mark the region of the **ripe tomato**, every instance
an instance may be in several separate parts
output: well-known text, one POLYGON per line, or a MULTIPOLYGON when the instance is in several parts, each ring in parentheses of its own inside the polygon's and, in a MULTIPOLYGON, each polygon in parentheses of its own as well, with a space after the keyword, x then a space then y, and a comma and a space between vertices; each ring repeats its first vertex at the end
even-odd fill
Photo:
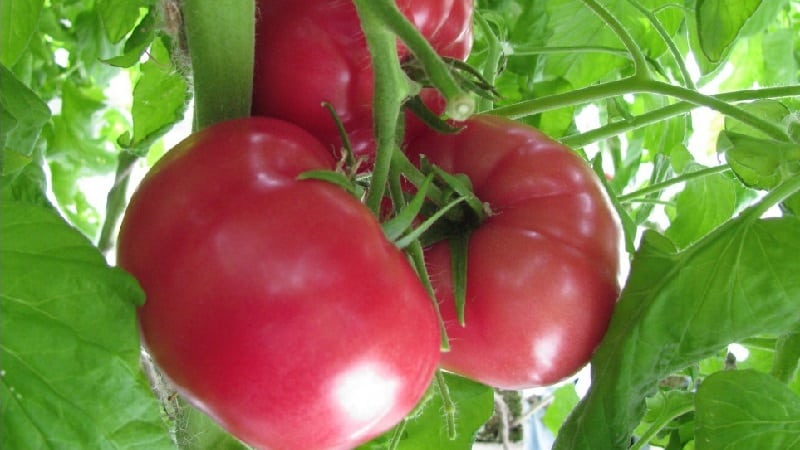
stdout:
POLYGON ((412 143, 407 151, 413 159, 424 153, 431 162, 452 173, 462 173, 470 178, 476 195, 491 206, 493 214, 472 232, 468 246, 465 327, 458 325, 453 299, 449 250, 446 242, 436 244, 427 250, 427 262, 441 306, 452 349, 441 357, 443 367, 493 386, 514 389, 551 384, 573 373, 586 363, 605 332, 619 291, 618 275, 622 256, 622 234, 618 219, 594 173, 572 151, 528 126, 498 117, 478 116, 464 123, 465 127, 459 134, 447 135, 431 132, 412 143))
MULTIPOLYGON (((373 119, 373 72, 370 62, 370 56, 355 8, 351 1, 333 0, 259 0, 256 36, 253 109, 254 114, 284 119, 297 124, 308 130, 332 149, 341 148, 341 140, 334 122, 321 103, 326 100, 334 106, 343 123, 355 153, 369 158, 374 155, 373 119)), ((441 55, 462 59, 468 56, 472 43, 472 0, 398 0, 398 6, 441 55)), ((422 97, 432 104, 435 97, 435 90, 425 89, 422 97)), ((412 122, 408 133, 413 134, 423 128, 420 122, 412 122)), ((398 50, 399 58, 407 58, 410 52, 401 46, 398 50)))
POLYGON ((245 442, 263 449, 349 449, 392 427, 412 409, 426 390, 439 360, 439 326, 429 297, 402 253, 385 239, 379 224, 361 203, 333 184, 314 180, 297 180, 297 174, 312 169, 333 168, 332 156, 311 135, 289 123, 271 119, 255 118, 220 123, 195 134, 168 153, 145 178, 129 205, 119 236, 118 263, 137 277, 148 297, 138 314, 143 341, 154 359, 185 397, 245 442))

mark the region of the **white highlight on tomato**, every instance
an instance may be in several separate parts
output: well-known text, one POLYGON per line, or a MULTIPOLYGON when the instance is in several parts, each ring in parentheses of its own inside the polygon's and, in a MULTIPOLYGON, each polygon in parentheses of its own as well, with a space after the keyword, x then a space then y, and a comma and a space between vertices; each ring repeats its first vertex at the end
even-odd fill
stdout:
POLYGON ((371 428, 372 424, 382 419, 394 404, 399 393, 400 383, 398 379, 386 370, 373 362, 357 365, 339 376, 334 382, 332 393, 342 412, 350 422, 363 424, 360 430, 365 431, 371 428))

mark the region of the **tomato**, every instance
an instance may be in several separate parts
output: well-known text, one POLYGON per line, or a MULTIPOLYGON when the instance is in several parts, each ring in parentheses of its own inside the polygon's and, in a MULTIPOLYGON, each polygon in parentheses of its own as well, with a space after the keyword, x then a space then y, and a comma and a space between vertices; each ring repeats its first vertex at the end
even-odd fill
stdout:
POLYGON ((472 182, 475 194, 494 212, 471 233, 468 245, 465 327, 458 325, 452 290, 449 247, 446 242, 435 243, 427 252, 427 263, 439 299, 452 349, 441 358, 443 367, 495 387, 517 389, 551 384, 572 374, 587 362, 605 332, 620 289, 618 280, 622 255, 622 234, 618 219, 597 178, 584 162, 570 150, 528 126, 498 117, 478 116, 464 123, 463 131, 453 136, 431 132, 410 144, 408 152, 412 160, 424 153, 431 162, 449 172, 465 174, 472 182))
MULTIPOLYGON (((374 156, 374 142, 372 112, 374 89, 370 56, 355 8, 351 1, 333 0, 259 0, 256 33, 253 114, 284 119, 297 124, 308 130, 332 149, 341 149, 341 140, 334 121, 321 104, 325 100, 334 106, 347 132, 355 154, 370 158, 374 156)), ((462 59, 466 58, 472 46, 472 0, 398 0, 398 6, 441 55, 462 59)), ((431 89, 424 89, 422 97, 433 104, 436 93, 431 89)), ((420 122, 411 122, 409 136, 424 128, 420 122)), ((401 46, 398 50, 399 58, 409 58, 409 51, 401 46)))
POLYGON ((439 361, 439 328, 433 305, 404 255, 385 239, 379 223, 359 201, 335 185, 315 180, 297 180, 298 173, 335 167, 331 154, 307 132, 285 122, 262 117, 220 123, 193 135, 169 152, 146 176, 131 201, 119 233, 118 262, 139 280, 148 300, 137 312, 143 341, 154 360, 187 399, 244 442, 263 449, 345 449, 362 443, 395 425, 414 407, 428 386, 439 361))

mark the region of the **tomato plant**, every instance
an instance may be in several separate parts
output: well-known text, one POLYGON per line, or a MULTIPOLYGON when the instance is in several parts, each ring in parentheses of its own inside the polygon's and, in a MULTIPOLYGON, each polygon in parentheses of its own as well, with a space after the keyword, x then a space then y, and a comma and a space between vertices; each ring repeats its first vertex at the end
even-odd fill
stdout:
MULTIPOLYGON (((355 7, 348 2, 330 1, 259 0, 257 11, 253 108, 254 114, 281 118, 303 126, 333 149, 340 149, 342 143, 335 121, 321 104, 326 101, 333 106, 346 131, 355 155, 374 158, 375 144, 373 134, 373 72, 370 62, 370 56, 355 7)), ((440 55, 464 60, 469 53, 472 43, 472 0, 400 0, 397 5, 440 55)), ((436 95, 433 89, 424 89, 421 96, 432 105, 436 95)), ((398 56, 402 61, 411 58, 409 50, 401 45, 398 49, 398 56)), ((421 129, 421 122, 409 121, 411 135, 421 129)))
POLYGON ((623 256, 622 231, 615 213, 596 176, 585 162, 571 150, 527 126, 499 117, 477 116, 463 123, 463 130, 455 134, 428 133, 410 144, 407 150, 412 161, 424 155, 429 162, 448 172, 468 175, 475 193, 491 210, 490 216, 468 235, 466 302, 463 309, 464 325, 460 325, 453 295, 450 249, 448 241, 437 243, 428 252, 428 266, 441 306, 451 344, 451 350, 443 354, 443 367, 490 385, 507 389, 519 389, 552 384, 574 373, 587 362, 604 334, 619 292, 619 270, 623 256))
MULTIPOLYGON (((384 337, 424 334, 421 320, 407 324, 388 296, 371 296, 369 314, 392 314, 385 328, 370 331, 340 319, 335 328, 347 351, 317 352, 314 343, 333 342, 329 333, 283 344, 301 356, 280 370, 260 375, 242 353, 202 336, 221 363, 203 365, 200 381, 175 375, 181 394, 142 351, 141 340, 157 355, 153 329, 142 318, 157 306, 148 297, 152 274, 144 270, 142 283, 116 262, 120 219, 145 172, 158 166, 145 184, 195 152, 165 152, 196 131, 183 147, 200 143, 208 126, 252 115, 257 42, 266 35, 280 47, 268 64, 280 77, 274 82, 296 117, 283 117, 323 139, 269 170, 273 185, 256 196, 244 176, 233 182, 225 173, 244 161, 231 152, 219 162, 184 173, 176 185, 193 186, 217 207, 203 215, 179 217, 178 206, 198 195, 163 195, 161 201, 175 213, 145 226, 155 229, 179 222, 197 224, 223 211, 248 231, 273 230, 246 241, 262 243, 223 254, 246 275, 278 265, 257 251, 269 244, 339 250, 314 261, 334 266, 314 277, 337 274, 358 281, 322 294, 355 303, 370 288, 403 291, 391 282, 394 266, 440 301, 440 334, 454 358, 469 337, 458 337, 485 316, 470 310, 482 289, 522 299, 529 289, 513 290, 535 241, 542 258, 560 254, 560 242, 521 231, 527 222, 557 224, 549 236, 568 232, 571 242, 597 242, 575 227, 594 216, 573 216, 581 204, 566 200, 541 212, 502 203, 509 193, 503 177, 518 179, 518 193, 545 181, 553 164, 520 158, 482 179, 477 168, 510 138, 487 124, 501 119, 476 119, 482 125, 454 136, 438 136, 407 119, 411 134, 399 141, 403 104, 425 80, 424 96, 441 95, 443 119, 459 122, 476 113, 513 120, 514 139, 541 134, 573 150, 561 169, 584 159, 599 178, 621 221, 629 270, 604 334, 586 370, 555 385, 520 391, 524 400, 440 368, 419 404, 390 430, 358 446, 358 450, 472 449, 477 438, 507 448, 522 427, 526 448, 566 450, 793 448, 800 416, 800 283, 800 155, 797 128, 800 106, 800 6, 799 0, 474 0, 358 0, 330 2, 231 0, 3 0, 0 4, 0 390, 0 448, 247 449, 230 432, 260 406, 245 402, 221 412, 197 409, 201 381, 219 382, 222 373, 235 373, 275 394, 276 380, 314 356, 334 364, 380 348, 382 357, 395 357, 402 347, 384 337), (471 174, 476 192, 498 212, 473 229, 472 247, 437 245, 428 240, 465 212, 478 210, 465 177, 410 162, 403 152, 414 133, 425 133, 425 149, 414 144, 412 153, 450 153, 437 146, 478 135, 485 151, 463 168, 446 158, 435 162, 449 170, 471 174), (360 153, 375 143, 374 165, 334 167, 330 152, 340 146, 331 118, 318 104, 328 94, 360 153), (449 293, 452 273, 454 298, 466 284, 466 328, 459 327, 449 293), (355 194, 384 223, 378 224, 336 184, 355 194), (374 261, 373 250, 392 254, 390 267, 374 261), (304 241, 300 232, 317 223, 324 231, 304 241), (439 57, 466 58, 466 66, 439 57), (294 174, 316 167, 300 181, 294 174)), ((317 367, 302 367, 295 382, 281 384, 285 422, 318 413, 330 423, 346 420, 347 413, 325 412, 317 367)), ((602 259, 605 250, 580 246, 564 266, 611 290, 615 264, 609 261, 607 281, 584 262, 602 259)), ((559 315, 550 310, 533 317, 523 331, 501 328, 504 342, 556 327, 559 315)), ((188 253, 211 252, 212 242, 179 232, 159 249, 142 242, 157 255, 181 245, 188 253)), ((223 284, 221 267, 180 290, 205 301, 223 284)), ((365 415, 390 389, 369 389, 370 367, 354 378, 366 401, 353 401, 365 415)), ((230 340, 245 335, 260 316, 254 306, 224 332, 230 340)), ((289 426, 301 449, 320 440, 324 427, 289 426)), ((578 364, 588 350, 578 346, 559 349, 556 361, 578 364)), ((206 320, 204 314, 174 314, 163 332, 186 330, 189 317, 206 320)), ((224 298, 267 285, 242 276, 224 298)), ((485 381, 500 385, 506 370, 498 365, 485 381)), ((329 311, 325 302, 303 310, 310 318, 329 311)), ((247 383, 222 385, 234 398, 247 383)), ((196 268, 207 269, 223 259, 202 259, 196 268)), ((210 358, 193 347, 180 357, 210 358)), ((272 349, 246 342, 247 354, 272 349)), ((233 322, 228 309, 216 315, 225 323, 233 322)), ((592 178, 580 164, 577 181, 592 178)), ((153 263, 176 262, 177 252, 153 263)), ((237 233, 226 242, 245 240, 247 233, 237 233)), ((532 360, 523 350, 512 362, 532 360)), ((511 350, 489 356, 514 359, 511 350)), ((248 156, 254 141, 238 146, 248 156)), ((434 342, 417 351, 428 356, 434 342)), ((417 362, 416 350, 403 361, 417 362)))
POLYGON ((363 205, 339 187, 317 180, 296 180, 303 171, 333 167, 333 160, 324 147, 302 129, 274 119, 256 118, 222 122, 198 132, 170 151, 148 174, 131 200, 119 233, 118 263, 139 279, 148 300, 138 313, 143 342, 151 355, 182 395, 244 441, 260 448, 350 448, 394 426, 415 406, 427 388, 439 357, 438 325, 429 298, 402 254, 385 239, 377 222, 363 205))

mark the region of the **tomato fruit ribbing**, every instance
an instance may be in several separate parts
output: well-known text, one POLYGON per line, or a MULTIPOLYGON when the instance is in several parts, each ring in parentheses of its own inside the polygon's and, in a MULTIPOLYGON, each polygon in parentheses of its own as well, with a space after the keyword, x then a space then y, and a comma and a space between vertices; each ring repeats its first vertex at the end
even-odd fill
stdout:
POLYGON ((454 304, 448 242, 440 242, 427 249, 427 264, 441 307, 452 349, 442 356, 442 367, 495 387, 515 389, 552 384, 574 373, 587 362, 605 332, 619 292, 619 273, 622 255, 622 234, 618 219, 597 178, 584 161, 566 147, 548 138, 531 127, 499 117, 477 116, 463 123, 464 129, 458 134, 429 133, 409 144, 408 153, 414 162, 422 153, 434 164, 451 173, 468 175, 477 197, 489 204, 493 214, 471 232, 468 245, 466 300, 464 311, 465 326, 459 325, 454 304))
MULTIPOLYGON (((253 114, 279 118, 298 124, 321 140, 329 149, 341 148, 341 140, 335 124, 328 111, 320 105, 324 100, 334 107, 346 130, 354 152, 369 159, 374 157, 373 114, 374 82, 370 56, 355 7, 350 1, 332 0, 259 0, 256 36, 253 114)), ((440 55, 464 60, 472 47, 472 0, 398 0, 398 7, 428 40, 440 55)), ((426 87, 420 95, 430 104, 435 103, 436 92, 426 87)), ((411 136, 423 129, 421 122, 409 121, 407 135, 411 136)), ((402 60, 410 57, 409 50, 399 45, 398 56, 402 60)))
POLYGON ((359 201, 335 185, 316 180, 297 180, 299 173, 314 169, 333 169, 332 154, 307 132, 287 122, 264 118, 250 118, 219 123, 190 136, 157 163, 134 194, 121 227, 118 248, 118 263, 138 279, 148 298, 137 314, 144 344, 160 368, 188 400, 249 445, 273 449, 349 449, 392 427, 409 413, 427 389, 439 360, 439 328, 431 301, 403 254, 385 239, 378 222, 359 201))

